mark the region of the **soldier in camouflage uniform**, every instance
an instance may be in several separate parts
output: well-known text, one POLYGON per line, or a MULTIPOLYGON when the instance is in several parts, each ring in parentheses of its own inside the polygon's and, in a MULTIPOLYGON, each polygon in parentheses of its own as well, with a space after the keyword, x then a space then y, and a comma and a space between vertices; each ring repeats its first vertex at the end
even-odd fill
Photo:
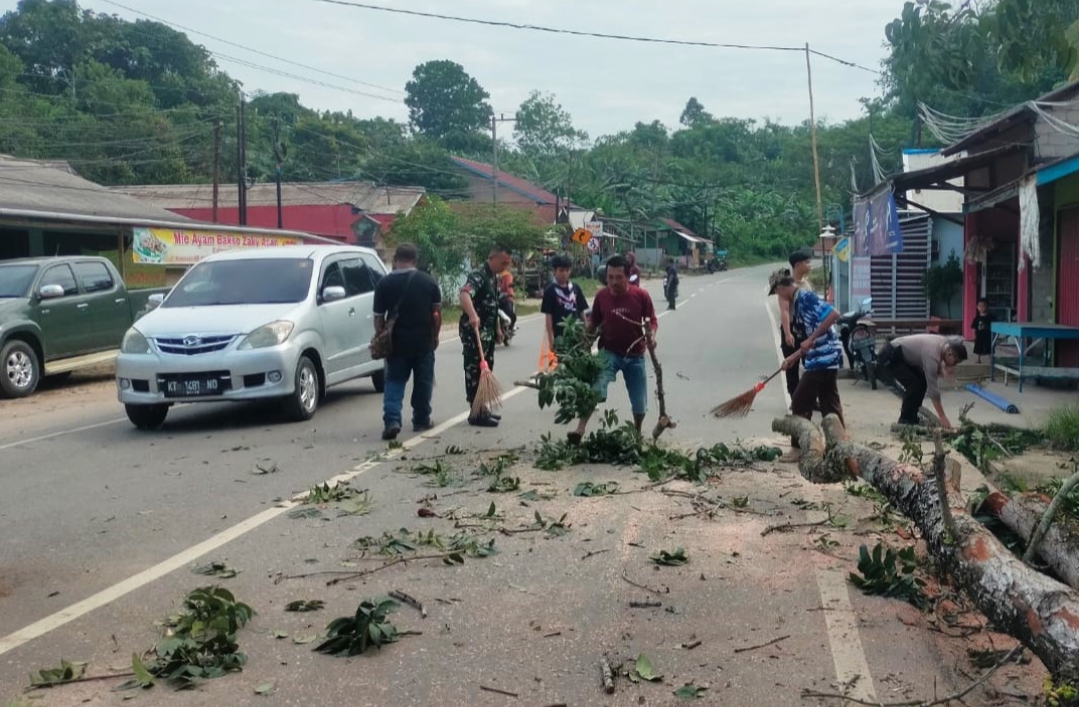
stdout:
MULTIPOLYGON (((512 260, 510 249, 502 246, 494 246, 483 266, 471 271, 460 293, 460 303, 463 313, 458 327, 463 350, 466 397, 471 407, 478 388, 480 376, 480 356, 476 341, 475 331, 479 329, 484 355, 490 368, 494 369, 494 355, 496 346, 502 339, 498 299, 498 274, 508 268, 512 260)), ((469 425, 481 427, 497 427, 501 417, 486 411, 480 415, 469 418, 469 425)))

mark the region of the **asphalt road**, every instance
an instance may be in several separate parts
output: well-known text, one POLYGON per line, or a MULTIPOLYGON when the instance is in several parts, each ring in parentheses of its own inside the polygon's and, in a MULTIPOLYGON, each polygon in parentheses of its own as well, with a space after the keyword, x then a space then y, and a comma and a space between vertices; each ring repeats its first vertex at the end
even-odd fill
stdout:
MULTIPOLYGON (((536 368, 542 323, 530 317, 510 348, 499 348, 495 370, 508 393, 501 429, 475 430, 466 426, 459 341, 445 340, 438 353, 434 431, 421 437, 404 432, 405 447, 381 460, 381 399, 364 380, 334 389, 311 424, 286 424, 271 410, 250 405, 177 407, 160 433, 140 433, 127 423, 106 379, 74 391, 48 391, 38 400, 0 403, 0 705, 20 694, 30 671, 53 666, 62 658, 90 661, 89 675, 125 669, 132 653, 153 645, 156 621, 175 609, 185 592, 211 581, 190 572, 194 565, 220 559, 242 573, 222 582, 260 613, 239 638, 250 659, 244 673, 209 682, 193 693, 173 693, 161 685, 137 700, 166 704, 249 704, 262 698, 289 705, 505 705, 674 704, 673 690, 687 682, 706 687, 704 703, 735 705, 805 705, 801 690, 849 688, 856 697, 887 699, 928 696, 957 682, 932 636, 901 621, 912 610, 900 603, 852 594, 843 579, 863 538, 837 529, 821 553, 820 531, 760 535, 769 524, 806 522, 805 504, 828 501, 851 519, 865 514, 841 488, 811 488, 790 468, 730 472, 713 486, 725 499, 747 498, 747 508, 710 518, 688 517, 690 499, 653 490, 610 498, 573 498, 577 482, 618 480, 626 490, 648 483, 629 469, 582 468, 553 473, 531 469, 528 457, 543 433, 564 434, 549 412, 537 410, 534 392, 512 386, 536 368), (321 577, 273 582, 280 575, 372 566, 350 546, 355 539, 405 527, 453 534, 452 521, 416 517, 419 501, 445 515, 482 514, 494 499, 510 529, 528 526, 537 510, 545 517, 567 516, 571 532, 548 540, 541 532, 496 537, 501 554, 455 567, 419 561, 332 588, 321 577), (404 606, 396 621, 400 629, 423 631, 374 655, 345 660, 319 655, 291 639, 320 632, 332 618, 352 613, 360 599, 402 589, 426 602, 429 619, 404 606), (375 505, 368 516, 327 519, 288 519, 280 502, 342 473, 370 492, 375 505), (522 461, 511 470, 527 488, 557 496, 525 506, 516 494, 492 495, 469 472, 501 451, 523 447, 522 461), (597 660, 605 654, 616 663, 646 652, 665 681, 635 685, 622 680, 613 698, 598 690, 597 660), (453 446, 468 453, 443 460, 460 484, 433 489, 409 470, 453 446), (686 546, 692 561, 685 567, 654 569, 649 553, 686 546), (313 614, 283 613, 282 604, 297 598, 323 598, 327 609, 313 614), (633 581, 670 592, 654 597, 624 581, 623 570, 633 581), (272 698, 255 697, 254 687, 271 680, 277 687, 272 698), (629 600, 661 600, 663 608, 630 609, 629 600), (481 686, 517 693, 516 699, 481 686)), ((689 448, 739 440, 778 441, 768 428, 788 406, 780 386, 768 387, 745 420, 718 422, 705 414, 711 406, 736 395, 778 366, 774 327, 765 307, 766 267, 683 279, 681 305, 661 319, 658 341, 671 412, 680 424, 663 442, 689 448)), ((107 681, 68 686, 45 694, 44 705, 122 703, 107 681)), ((628 399, 617 383, 608 404, 628 418, 628 399)), ((658 282, 648 283, 661 310, 658 282)))

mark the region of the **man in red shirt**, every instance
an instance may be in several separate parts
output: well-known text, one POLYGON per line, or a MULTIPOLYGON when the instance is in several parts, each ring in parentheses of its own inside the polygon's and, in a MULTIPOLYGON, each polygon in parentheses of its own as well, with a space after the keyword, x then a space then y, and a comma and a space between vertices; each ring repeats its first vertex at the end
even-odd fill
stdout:
MULTIPOLYGON (((650 295, 644 289, 630 284, 630 266, 626 258, 615 256, 608 261, 606 268, 607 286, 596 294, 588 328, 589 334, 600 329, 599 348, 606 361, 606 369, 595 385, 602 402, 606 401, 608 387, 620 371, 625 381, 631 404, 635 427, 640 434, 647 411, 648 393, 647 388, 646 347, 643 326, 650 327, 654 344, 658 321, 650 295)), ((568 433, 569 442, 577 445, 583 437, 590 417, 580 419, 577 430, 568 433)))

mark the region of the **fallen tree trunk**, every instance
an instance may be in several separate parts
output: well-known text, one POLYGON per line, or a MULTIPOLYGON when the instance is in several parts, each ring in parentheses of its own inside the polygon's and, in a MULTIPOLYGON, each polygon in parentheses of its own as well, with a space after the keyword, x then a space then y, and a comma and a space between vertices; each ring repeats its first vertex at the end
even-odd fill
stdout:
MULTIPOLYGON (((1064 582, 1079 590, 1079 523, 1058 516, 1035 549, 1037 554, 1064 582)), ((1029 542, 1049 507, 1050 499, 1038 494, 1025 494, 1010 498, 998 491, 986 498, 982 506, 983 510, 997 517, 1011 530, 1029 542)))
POLYGON ((1029 567, 1005 548, 989 531, 960 508, 952 508, 958 539, 946 530, 935 478, 917 467, 899 463, 875 451, 847 441, 838 420, 826 421, 825 428, 830 432, 826 445, 822 433, 805 418, 787 417, 773 421, 774 431, 805 439, 826 450, 822 458, 814 454, 803 455, 800 465, 801 474, 809 480, 826 479, 840 480, 850 473, 860 477, 881 492, 895 508, 913 521, 918 526, 932 556, 998 629, 1018 639, 1038 656, 1057 682, 1079 683, 1079 594, 1063 584, 1029 567))

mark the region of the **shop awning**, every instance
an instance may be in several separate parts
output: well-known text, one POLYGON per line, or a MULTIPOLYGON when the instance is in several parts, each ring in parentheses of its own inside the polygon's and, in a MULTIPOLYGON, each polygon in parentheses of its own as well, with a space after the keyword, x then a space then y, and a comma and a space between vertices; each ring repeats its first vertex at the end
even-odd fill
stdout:
POLYGON ((705 239, 695 236, 689 234, 681 231, 675 231, 676 236, 677 235, 688 242, 693 243, 708 243, 709 241, 705 239))
POLYGON ((956 188, 946 184, 951 180, 963 177, 970 172, 988 166, 999 158, 1027 149, 1020 145, 1009 145, 961 158, 936 166, 895 175, 889 178, 894 190, 898 192, 922 189, 947 189, 956 188))

